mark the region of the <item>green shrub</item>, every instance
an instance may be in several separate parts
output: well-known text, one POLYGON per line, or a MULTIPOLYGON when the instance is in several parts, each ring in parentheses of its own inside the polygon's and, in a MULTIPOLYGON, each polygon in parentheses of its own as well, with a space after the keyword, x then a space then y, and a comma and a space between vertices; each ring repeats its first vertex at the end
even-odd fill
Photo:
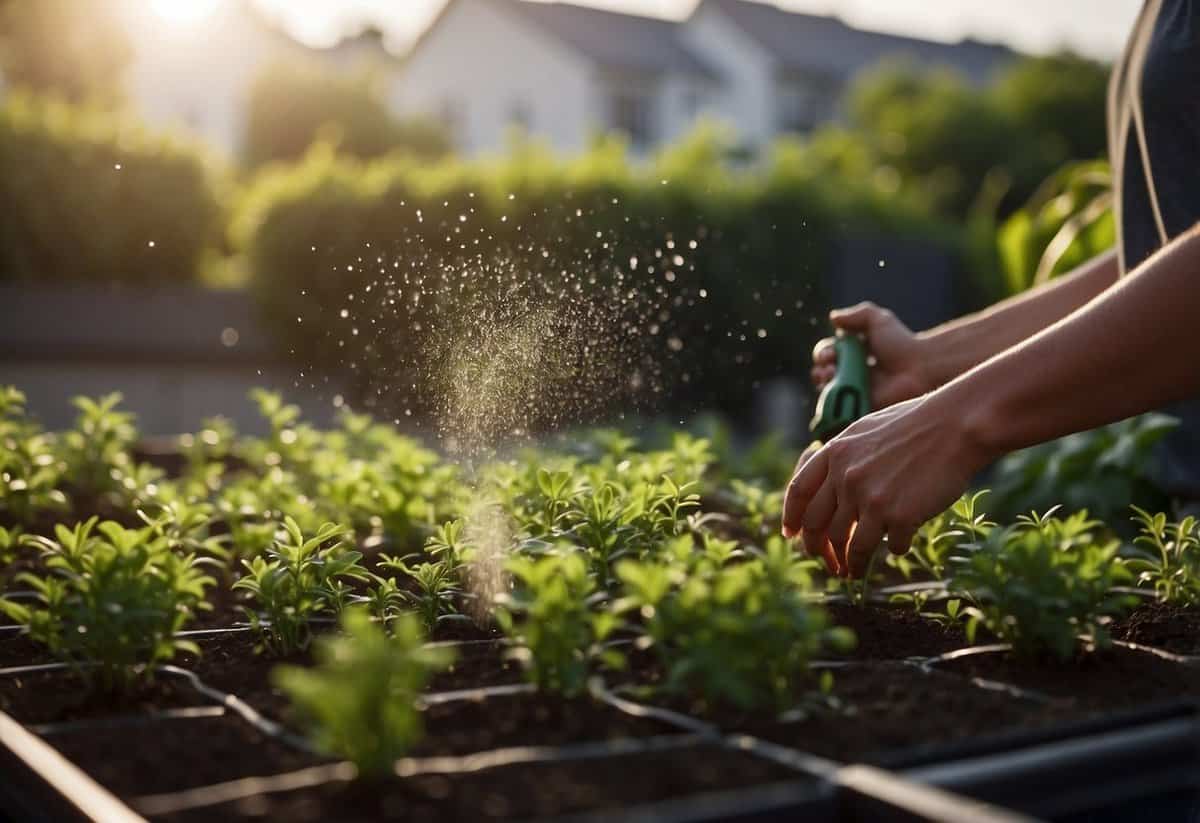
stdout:
POLYGON ((1195 517, 1188 516, 1177 522, 1170 522, 1164 513, 1152 514, 1134 505, 1134 522, 1138 524, 1141 533, 1135 538, 1135 552, 1126 562, 1127 567, 1138 576, 1137 581, 1140 586, 1151 585, 1162 602, 1186 606, 1194 606, 1200 603, 1200 524, 1195 517))
MULTIPOLYGON (((668 563, 624 561, 616 568, 625 588, 617 610, 639 614, 645 622, 645 636, 664 667, 663 690, 679 694, 701 696, 709 705, 726 703, 745 709, 791 709, 804 702, 814 691, 828 689, 828 678, 817 679, 807 665, 825 651, 844 651, 855 644, 851 630, 832 626, 821 606, 808 602, 804 592, 811 591, 810 564, 796 559, 789 546, 776 536, 767 543, 766 555, 735 563, 714 562, 712 556, 690 566, 678 560, 668 563)), ((694 557, 687 538, 681 545, 682 557, 694 557)))
POLYGON ((39 282, 116 282, 145 285, 196 281, 208 253, 220 246, 223 219, 222 198, 210 167, 195 150, 161 136, 152 135, 120 115, 13 92, 0 101, 0 235, 0 279, 39 282))
POLYGON ((343 76, 329 71, 326 67, 293 61, 272 64, 263 69, 252 83, 247 106, 247 123, 242 155, 248 164, 255 166, 268 162, 290 162, 301 158, 311 145, 321 139, 333 140, 341 152, 353 157, 370 158, 400 150, 424 159, 436 158, 448 153, 450 147, 449 134, 435 122, 426 120, 398 120, 389 110, 378 79, 370 75, 343 76))
POLYGON ((949 586, 972 604, 961 612, 968 620, 968 638, 973 641, 978 624, 1011 645, 1017 654, 1028 656, 1050 654, 1066 661, 1078 652, 1080 635, 1089 635, 1097 648, 1105 648, 1111 640, 1104 619, 1119 615, 1136 603, 1136 597, 1112 591, 1115 587, 1132 583, 1132 574, 1119 554, 1120 540, 1103 536, 1101 523, 1089 519, 1086 510, 1060 520, 1052 510, 1043 516, 1023 516, 1015 526, 991 531, 983 541, 968 547, 965 557, 954 558, 957 565, 949 586))
POLYGON ((415 701, 432 675, 454 661, 451 649, 426 647, 417 620, 406 614, 393 621, 391 636, 356 608, 344 613, 341 624, 344 635, 321 637, 316 644, 317 667, 310 669, 291 666, 276 667, 272 679, 288 695, 318 747, 329 754, 350 759, 356 766, 361 777, 378 777, 390 774, 394 761, 405 753, 422 735, 422 722, 415 701))
POLYGON ((172 551, 171 541, 151 528, 127 529, 109 520, 98 525, 95 517, 70 529, 58 524, 54 539, 32 535, 25 539, 41 553, 45 572, 22 572, 15 579, 33 589, 37 596, 33 604, 0 598, 0 610, 26 629, 30 637, 107 689, 128 686, 134 681, 138 664, 147 664, 144 675, 151 676, 153 664, 170 661, 178 651, 200 652, 194 643, 175 637, 197 610, 212 608, 204 599, 206 587, 215 582, 202 572, 195 555, 172 551))
POLYGON ((703 131, 665 151, 650 168, 637 168, 611 140, 567 162, 522 144, 503 160, 427 164, 393 157, 365 164, 318 145, 295 167, 267 170, 247 191, 234 215, 233 239, 255 276, 254 289, 275 329, 302 360, 351 374, 358 398, 419 419, 448 414, 500 431, 549 425, 580 410, 561 405, 583 399, 600 412, 630 396, 651 407, 669 389, 674 403, 744 409, 753 382, 781 374, 803 374, 825 305, 824 276, 837 241, 859 234, 909 234, 951 249, 950 237, 909 204, 846 180, 826 180, 793 154, 781 152, 758 170, 733 171, 712 159, 721 135, 703 131), (487 351, 530 341, 513 336, 528 326, 530 339, 559 338, 554 348, 523 347, 517 354, 540 357, 536 386, 489 364, 487 351), (510 379, 492 407, 479 408, 488 393, 476 390, 461 409, 446 401, 474 373, 477 381, 510 379), (514 403, 526 394, 538 397, 537 403, 514 403))
POLYGON ((311 639, 310 620, 318 616, 338 615, 353 596, 348 585, 353 581, 367 580, 370 574, 359 564, 362 554, 349 548, 343 539, 350 531, 331 523, 323 524, 311 538, 305 538, 297 522, 289 516, 284 518, 283 529, 266 555, 243 561, 245 575, 234 584, 234 589, 248 591, 257 610, 247 609, 248 618, 258 630, 266 648, 273 653, 285 655, 306 647, 311 639))

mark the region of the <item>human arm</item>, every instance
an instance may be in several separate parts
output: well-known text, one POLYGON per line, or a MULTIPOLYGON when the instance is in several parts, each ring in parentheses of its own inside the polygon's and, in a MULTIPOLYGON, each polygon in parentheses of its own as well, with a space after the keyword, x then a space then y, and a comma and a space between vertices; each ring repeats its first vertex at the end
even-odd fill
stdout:
POLYGON ((800 465, 786 492, 783 523, 785 537, 802 533, 807 550, 828 555, 828 547, 847 547, 834 553, 838 574, 860 576, 885 533, 892 551, 906 552, 916 528, 957 499, 977 470, 1004 453, 1151 409, 1200 391, 1200 337, 1193 327, 1200 314, 1200 225, 1169 245, 1119 283, 1046 329, 992 357, 934 391, 862 418, 800 465))
MULTIPOLYGON (((1119 269, 1116 252, 1108 252, 1049 282, 986 309, 919 333, 914 334, 889 311, 868 302, 830 313, 834 327, 864 335, 876 362, 872 375, 872 399, 874 408, 883 408, 937 388, 999 352, 1027 338, 1078 309, 1117 281, 1119 269)), ((831 337, 814 347, 812 379, 818 390, 832 378, 837 366, 831 337)))

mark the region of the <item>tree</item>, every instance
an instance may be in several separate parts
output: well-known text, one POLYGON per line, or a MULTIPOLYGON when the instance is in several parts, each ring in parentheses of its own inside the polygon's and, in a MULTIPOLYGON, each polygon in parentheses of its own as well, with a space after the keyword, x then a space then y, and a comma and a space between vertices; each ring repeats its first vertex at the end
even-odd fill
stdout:
POLYGON ((449 151, 449 138, 440 125, 426 120, 399 120, 389 112, 377 81, 369 74, 341 75, 303 61, 276 62, 265 68, 253 82, 249 99, 243 157, 249 165, 298 159, 317 139, 326 139, 336 143, 340 152, 364 159, 374 158, 398 149, 406 149, 420 157, 435 158, 449 151))
POLYGON ((116 3, 111 0, 9 0, 0 4, 0 67, 8 84, 62 97, 72 102, 86 102, 112 105, 120 101, 122 74, 133 56, 116 3))

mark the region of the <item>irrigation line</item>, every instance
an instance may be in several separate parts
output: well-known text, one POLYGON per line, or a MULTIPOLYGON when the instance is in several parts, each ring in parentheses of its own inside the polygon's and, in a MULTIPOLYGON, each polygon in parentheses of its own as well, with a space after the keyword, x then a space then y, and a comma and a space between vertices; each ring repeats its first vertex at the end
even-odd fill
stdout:
POLYGON ((416 701, 419 708, 456 702, 473 701, 481 701, 489 697, 497 697, 536 693, 536 685, 529 683, 517 683, 468 689, 422 694, 417 696, 416 701))
POLYGON ((665 723, 715 740, 720 738, 720 731, 718 727, 688 715, 670 710, 631 701, 620 697, 610 691, 599 677, 589 679, 588 685, 589 693, 596 699, 634 717, 655 719, 665 723))
POLYGON ((157 671, 184 679, 198 692, 231 710, 260 732, 307 753, 316 754, 312 746, 303 738, 289 731, 282 725, 267 718, 235 695, 223 692, 207 685, 194 672, 171 665, 164 665, 159 667, 157 671))
MULTIPOLYGON (((37 664, 4 668, 0 670, 0 677, 9 676, 15 676, 26 674, 49 671, 58 671, 72 668, 72 665, 64 662, 55 662, 53 663, 37 664)), ((82 664, 75 664, 75 668, 84 667, 88 667, 92 664, 82 664)))
POLYGON ((624 699, 611 692, 598 677, 589 681, 589 692, 597 699, 631 716, 656 719, 681 728, 692 730, 704 740, 728 749, 746 753, 781 765, 809 776, 829 777, 842 765, 834 761, 774 743, 746 734, 724 734, 716 725, 705 722, 689 715, 624 699))
MULTIPOLYGON (((554 746, 528 746, 503 748, 465 755, 399 759, 392 769, 397 777, 406 778, 432 774, 459 775, 516 765, 563 763, 664 752, 692 747, 708 741, 706 735, 673 734, 642 738, 632 738, 554 746)), ((146 796, 132 800, 132 805, 145 815, 157 816, 223 804, 263 794, 285 792, 352 780, 358 775, 352 763, 342 762, 312 767, 275 776, 246 778, 178 792, 146 796)))
POLYGON ((126 715, 85 719, 76 721, 31 725, 27 727, 31 732, 43 736, 118 727, 149 725, 166 720, 206 719, 225 716, 227 709, 223 706, 201 706, 160 710, 138 715, 126 715))
POLYGON ((1126 641, 1113 640, 1112 645, 1119 647, 1150 654, 1171 662, 1192 665, 1200 664, 1200 655, 1185 655, 1172 652, 1152 646, 1126 641))
POLYGON ((175 633, 174 637, 178 638, 199 637, 252 631, 253 627, 247 624, 242 625, 236 625, 229 627, 222 627, 202 629, 186 630, 175 633))

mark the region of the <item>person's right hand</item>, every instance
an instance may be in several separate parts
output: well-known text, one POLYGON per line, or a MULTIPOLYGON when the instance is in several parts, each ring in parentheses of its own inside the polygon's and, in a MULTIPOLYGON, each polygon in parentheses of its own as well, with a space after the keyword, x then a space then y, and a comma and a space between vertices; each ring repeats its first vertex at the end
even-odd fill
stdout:
MULTIPOLYGON (((931 391, 936 387, 923 368, 924 353, 921 340, 889 310, 864 301, 852 307, 832 311, 829 318, 834 327, 845 332, 859 334, 865 338, 871 361, 871 400, 873 409, 878 410, 931 391)), ((819 392, 836 374, 836 356, 833 338, 825 338, 814 346, 811 380, 819 392)))

